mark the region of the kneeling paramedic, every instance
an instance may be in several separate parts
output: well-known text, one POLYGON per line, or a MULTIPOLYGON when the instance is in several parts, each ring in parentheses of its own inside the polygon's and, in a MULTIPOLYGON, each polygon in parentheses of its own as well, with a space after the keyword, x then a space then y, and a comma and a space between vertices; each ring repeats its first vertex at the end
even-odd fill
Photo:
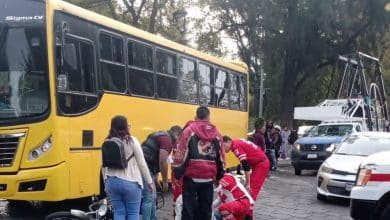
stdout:
POLYGON ((218 197, 213 203, 213 208, 218 211, 214 213, 217 220, 241 220, 248 219, 247 215, 251 212, 253 208, 254 202, 251 196, 239 180, 232 175, 227 172, 219 182, 219 186, 215 190, 217 193, 218 197))

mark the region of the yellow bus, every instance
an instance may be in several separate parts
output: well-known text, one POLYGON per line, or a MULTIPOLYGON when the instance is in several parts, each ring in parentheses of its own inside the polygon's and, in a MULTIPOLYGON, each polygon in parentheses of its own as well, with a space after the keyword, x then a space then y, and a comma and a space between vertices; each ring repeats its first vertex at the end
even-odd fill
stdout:
MULTIPOLYGON (((246 137, 248 121, 247 86, 247 67, 239 62, 226 62, 206 54, 132 27, 59 0, 0 0, 0 199, 18 200, 56 201, 97 195, 101 190, 101 145, 108 133, 111 118, 119 114, 127 117, 132 127, 131 132, 142 142, 149 133, 159 130, 166 130, 173 125, 184 125, 187 120, 193 119, 197 105, 208 105, 212 113, 212 122, 217 125, 222 133, 235 137, 246 137)), ((236 162, 230 154, 228 163, 231 167, 236 162)))

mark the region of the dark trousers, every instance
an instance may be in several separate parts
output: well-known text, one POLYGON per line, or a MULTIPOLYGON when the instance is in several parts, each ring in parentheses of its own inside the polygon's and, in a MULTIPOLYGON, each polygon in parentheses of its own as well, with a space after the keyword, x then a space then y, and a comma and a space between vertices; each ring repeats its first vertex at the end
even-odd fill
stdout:
POLYGON ((195 182, 190 178, 185 177, 183 181, 183 191, 182 195, 183 201, 182 220, 202 220, 211 219, 212 212, 213 192, 213 182, 199 183, 195 182))

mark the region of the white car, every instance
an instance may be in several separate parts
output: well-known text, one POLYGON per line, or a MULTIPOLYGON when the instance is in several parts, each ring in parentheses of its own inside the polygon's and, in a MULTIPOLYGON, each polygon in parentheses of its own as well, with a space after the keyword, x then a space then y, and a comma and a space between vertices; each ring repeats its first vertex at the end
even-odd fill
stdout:
POLYGON ((357 220, 361 219, 374 220, 390 220, 390 151, 383 152, 374 154, 365 159, 360 166, 359 173, 357 177, 356 186, 353 187, 351 193, 351 217, 357 220))
POLYGON ((317 176, 317 199, 324 200, 328 197, 350 198, 350 193, 352 188, 355 184, 359 166, 364 159, 370 155, 378 152, 389 151, 390 149, 390 133, 376 132, 362 132, 352 134, 344 139, 344 141, 339 145, 331 156, 324 161, 319 170, 317 176))

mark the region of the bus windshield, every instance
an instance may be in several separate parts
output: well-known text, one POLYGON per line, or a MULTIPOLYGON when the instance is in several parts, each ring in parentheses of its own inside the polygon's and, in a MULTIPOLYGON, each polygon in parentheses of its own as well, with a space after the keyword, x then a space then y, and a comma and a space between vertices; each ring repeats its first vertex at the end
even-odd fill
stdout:
POLYGON ((42 115, 48 109, 49 97, 47 53, 45 31, 44 27, 30 26, 14 26, 4 23, 0 23, 0 120, 42 115))

